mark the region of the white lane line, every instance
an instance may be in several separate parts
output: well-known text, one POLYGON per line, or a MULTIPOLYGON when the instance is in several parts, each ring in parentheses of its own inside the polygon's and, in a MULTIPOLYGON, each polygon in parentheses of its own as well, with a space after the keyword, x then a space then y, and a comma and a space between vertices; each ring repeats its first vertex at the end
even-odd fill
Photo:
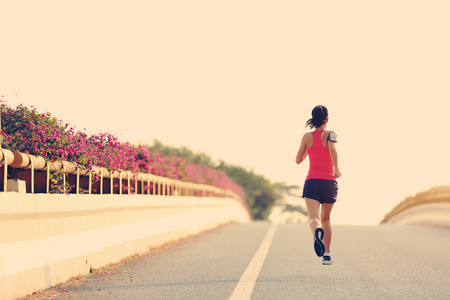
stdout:
POLYGON ((240 279, 234 291, 228 300, 235 300, 250 299, 257 279, 261 269, 265 260, 273 239, 277 226, 274 222, 269 229, 265 237, 250 263, 240 279))

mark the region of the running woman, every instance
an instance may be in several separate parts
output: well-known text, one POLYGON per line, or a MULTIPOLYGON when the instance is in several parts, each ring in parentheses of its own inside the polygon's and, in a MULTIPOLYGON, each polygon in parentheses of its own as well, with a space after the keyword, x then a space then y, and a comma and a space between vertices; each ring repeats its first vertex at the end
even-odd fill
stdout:
POLYGON ((335 145, 337 138, 336 134, 332 131, 326 131, 328 120, 328 111, 325 106, 319 105, 312 110, 312 118, 307 121, 306 126, 316 130, 304 134, 296 158, 296 163, 299 164, 309 155, 310 166, 303 189, 303 197, 305 200, 310 220, 309 225, 314 237, 314 247, 316 254, 320 257, 324 256, 322 261, 324 265, 332 265, 331 248, 332 231, 330 217, 333 206, 337 199, 338 185, 336 179, 340 177, 341 173, 338 166, 338 157, 335 145))

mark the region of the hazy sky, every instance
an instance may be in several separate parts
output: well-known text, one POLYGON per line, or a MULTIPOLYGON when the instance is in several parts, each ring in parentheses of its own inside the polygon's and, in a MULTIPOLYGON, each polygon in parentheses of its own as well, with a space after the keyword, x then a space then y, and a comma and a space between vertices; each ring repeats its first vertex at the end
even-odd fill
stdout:
POLYGON ((90 133, 113 132, 123 141, 135 142, 140 139, 150 143, 157 139, 168 145, 183 146, 210 154, 213 158, 248 167, 272 180, 302 185, 308 169, 308 161, 297 167, 294 161, 302 135, 306 132, 305 123, 315 105, 321 104, 329 107, 330 119, 328 127, 339 134, 338 150, 341 170, 339 197, 332 216, 336 224, 377 224, 394 205, 407 196, 439 184, 449 184, 450 106, 450 5, 448 1, 146 1, 0 1, 0 95, 4 95, 10 105, 32 105, 90 133))

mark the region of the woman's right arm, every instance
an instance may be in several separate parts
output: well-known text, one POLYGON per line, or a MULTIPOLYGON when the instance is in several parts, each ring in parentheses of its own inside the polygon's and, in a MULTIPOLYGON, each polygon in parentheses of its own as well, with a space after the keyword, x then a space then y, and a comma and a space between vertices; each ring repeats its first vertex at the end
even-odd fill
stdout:
POLYGON ((302 139, 301 144, 298 151, 296 158, 296 163, 299 164, 307 157, 308 153, 308 149, 306 143, 307 138, 307 134, 305 134, 302 139))

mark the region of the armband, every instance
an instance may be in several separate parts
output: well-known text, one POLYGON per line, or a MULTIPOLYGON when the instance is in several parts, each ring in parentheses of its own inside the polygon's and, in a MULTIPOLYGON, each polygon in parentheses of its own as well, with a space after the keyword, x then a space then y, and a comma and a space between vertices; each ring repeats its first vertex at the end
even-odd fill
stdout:
POLYGON ((337 134, 336 134, 332 132, 330 132, 328 136, 327 141, 334 142, 332 143, 337 143, 337 134))

